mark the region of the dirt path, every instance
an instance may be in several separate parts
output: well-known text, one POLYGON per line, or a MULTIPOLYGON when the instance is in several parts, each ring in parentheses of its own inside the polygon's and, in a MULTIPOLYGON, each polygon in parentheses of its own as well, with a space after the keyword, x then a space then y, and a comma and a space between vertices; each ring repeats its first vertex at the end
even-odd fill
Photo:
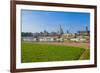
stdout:
POLYGON ((90 57, 89 49, 85 49, 85 50, 80 57, 79 60, 89 59, 90 57))
POLYGON ((78 42, 25 42, 28 43, 34 43, 41 44, 45 44, 58 45, 71 46, 75 47, 79 47, 87 49, 91 48, 90 47, 90 43, 86 43, 78 42))
POLYGON ((80 47, 88 49, 90 48, 90 44, 88 43, 81 43, 69 42, 44 42, 41 44, 47 44, 58 45, 71 46, 76 47, 80 47))

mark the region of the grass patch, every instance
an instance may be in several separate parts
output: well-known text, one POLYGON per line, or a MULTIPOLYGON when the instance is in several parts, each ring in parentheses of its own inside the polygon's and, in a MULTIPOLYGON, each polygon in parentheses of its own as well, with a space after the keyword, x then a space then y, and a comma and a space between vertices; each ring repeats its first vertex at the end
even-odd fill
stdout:
POLYGON ((33 62, 41 62, 56 61, 62 61, 75 60, 79 60, 80 57, 85 50, 84 48, 73 47, 69 46, 57 45, 44 44, 36 43, 28 43, 30 42, 26 43, 22 42, 21 51, 21 61, 22 63, 33 62))

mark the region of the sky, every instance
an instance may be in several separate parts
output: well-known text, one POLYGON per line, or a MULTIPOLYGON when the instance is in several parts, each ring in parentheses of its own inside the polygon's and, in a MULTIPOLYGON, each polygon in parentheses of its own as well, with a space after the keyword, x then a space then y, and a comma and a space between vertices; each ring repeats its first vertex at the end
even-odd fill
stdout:
POLYGON ((76 12, 67 12, 49 11, 33 10, 21 10, 21 20, 22 28, 22 32, 33 32, 31 33, 39 32, 43 32, 45 30, 49 32, 55 32, 59 31, 60 27, 60 24, 65 34, 66 33, 68 29, 70 31, 68 32, 75 33, 78 31, 84 31, 87 25, 90 30, 90 13, 76 12))

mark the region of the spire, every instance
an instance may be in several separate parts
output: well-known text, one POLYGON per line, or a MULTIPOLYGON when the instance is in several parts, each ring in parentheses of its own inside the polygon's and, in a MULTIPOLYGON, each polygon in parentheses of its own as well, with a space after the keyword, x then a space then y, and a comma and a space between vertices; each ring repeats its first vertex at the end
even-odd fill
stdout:
POLYGON ((63 30, 60 24, 60 34, 62 35, 63 34, 63 30))
POLYGON ((67 35, 69 32, 69 30, 67 30, 67 35))
POLYGON ((88 26, 86 26, 86 31, 88 31, 88 26))

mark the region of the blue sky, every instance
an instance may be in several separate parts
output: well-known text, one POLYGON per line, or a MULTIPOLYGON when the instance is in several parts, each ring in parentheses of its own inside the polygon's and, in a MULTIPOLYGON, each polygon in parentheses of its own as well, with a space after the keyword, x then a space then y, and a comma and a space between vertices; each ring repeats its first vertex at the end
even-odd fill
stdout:
POLYGON ((67 29, 68 30, 73 33, 74 33, 81 30, 85 30, 85 28, 87 25, 90 30, 90 13, 74 12, 63 12, 49 11, 29 10, 21 10, 21 18, 22 28, 22 32, 34 32, 32 33, 36 32, 40 32, 46 30, 49 32, 53 32, 53 31, 57 32, 59 30, 60 26, 61 25, 64 32, 66 33, 67 29))

